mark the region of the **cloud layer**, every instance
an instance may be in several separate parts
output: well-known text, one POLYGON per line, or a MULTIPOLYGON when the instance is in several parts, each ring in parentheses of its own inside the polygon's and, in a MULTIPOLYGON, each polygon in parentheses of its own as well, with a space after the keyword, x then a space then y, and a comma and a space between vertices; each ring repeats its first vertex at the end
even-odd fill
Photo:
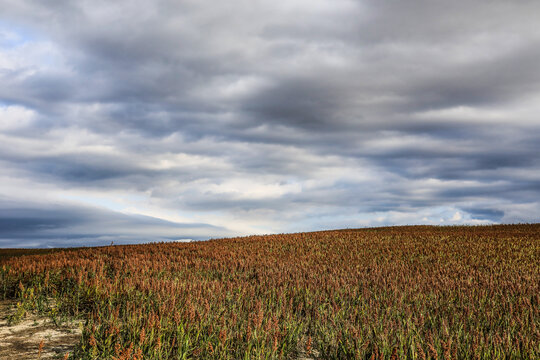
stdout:
POLYGON ((0 231, 0 247, 78 245, 205 238, 254 233, 304 231, 331 228, 420 223, 444 224, 539 221, 540 205, 540 28, 537 24, 538 2, 394 1, 229 1, 217 4, 204 1, 62 1, 0 0, 0 231))

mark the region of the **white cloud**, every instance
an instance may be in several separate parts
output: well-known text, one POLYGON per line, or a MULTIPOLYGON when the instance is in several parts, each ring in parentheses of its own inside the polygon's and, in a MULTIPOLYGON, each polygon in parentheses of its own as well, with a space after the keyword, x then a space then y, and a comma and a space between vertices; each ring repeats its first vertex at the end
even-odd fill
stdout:
POLYGON ((451 221, 457 221, 455 222, 462 220, 462 214, 458 211, 456 211, 450 220, 451 221))
POLYGON ((15 130, 18 130, 30 126, 34 122, 36 117, 36 113, 30 109, 20 106, 14 105, 9 106, 0 106, 0 132, 15 130))

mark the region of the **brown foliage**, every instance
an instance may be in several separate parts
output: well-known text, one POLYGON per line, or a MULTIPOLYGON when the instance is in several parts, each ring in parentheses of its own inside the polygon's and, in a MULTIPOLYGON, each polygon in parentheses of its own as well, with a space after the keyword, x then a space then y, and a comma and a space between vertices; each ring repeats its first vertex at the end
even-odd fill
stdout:
POLYGON ((4 297, 18 297, 24 306, 37 307, 43 299, 55 298, 61 313, 88 318, 77 356, 81 358, 163 359, 187 357, 214 358, 294 358, 302 339, 308 339, 305 350, 327 358, 399 358, 466 359, 478 357, 538 358, 539 294, 540 225, 507 225, 478 227, 437 227, 417 226, 242 237, 194 243, 164 243, 79 249, 16 257, 0 256, 0 278, 4 297))

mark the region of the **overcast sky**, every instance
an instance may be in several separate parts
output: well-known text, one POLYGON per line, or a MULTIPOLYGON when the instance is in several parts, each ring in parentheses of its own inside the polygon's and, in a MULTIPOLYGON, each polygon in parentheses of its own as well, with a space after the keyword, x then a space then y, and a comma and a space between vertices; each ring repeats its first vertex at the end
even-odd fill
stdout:
POLYGON ((205 239, 225 236, 405 224, 478 224, 540 221, 540 1, 450 1, 240 0, 220 1, 0 0, 0 247, 93 245, 187 239, 205 239))

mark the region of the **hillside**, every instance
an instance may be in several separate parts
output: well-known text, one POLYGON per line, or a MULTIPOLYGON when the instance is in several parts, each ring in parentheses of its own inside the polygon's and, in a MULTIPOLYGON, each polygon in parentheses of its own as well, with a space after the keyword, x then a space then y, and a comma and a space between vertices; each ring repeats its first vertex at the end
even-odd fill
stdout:
POLYGON ((349 359, 389 358, 488 359, 502 358, 535 359, 540 358, 540 224, 466 227, 411 226, 243 237, 192 243, 167 243, 78 249, 37 254, 0 257, 0 298, 19 300, 16 322, 32 312, 59 318, 63 316, 85 320, 79 345, 69 355, 69 359, 182 359, 193 358, 216 359, 296 359, 300 358, 349 359))

